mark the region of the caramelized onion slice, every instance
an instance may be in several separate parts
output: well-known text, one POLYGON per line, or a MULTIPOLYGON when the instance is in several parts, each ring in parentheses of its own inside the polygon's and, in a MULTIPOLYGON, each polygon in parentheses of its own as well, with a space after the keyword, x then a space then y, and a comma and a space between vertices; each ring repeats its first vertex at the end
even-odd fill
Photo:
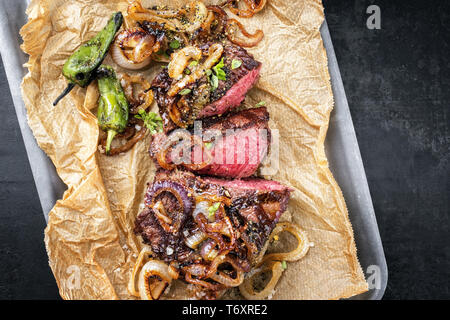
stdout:
POLYGON ((213 11, 208 10, 208 14, 207 17, 203 23, 201 27, 202 28, 202 32, 210 33, 211 29, 211 25, 214 21, 215 19, 215 15, 213 11))
POLYGON ((265 255, 262 261, 274 260, 283 261, 296 261, 302 258, 306 255, 308 251, 312 244, 308 241, 307 234, 296 225, 292 223, 287 222, 283 222, 276 225, 270 236, 269 241, 273 240, 274 237, 278 235, 282 232, 288 232, 292 234, 297 240, 297 247, 293 250, 289 252, 285 253, 271 253, 265 255))
POLYGON ((208 11, 205 5, 202 1, 191 1, 187 6, 188 15, 189 23, 187 23, 184 27, 184 32, 191 33, 192 33, 201 27, 203 23, 206 19, 208 15, 208 11))
POLYGON ((149 82, 142 76, 138 75, 121 74, 121 84, 124 90, 124 92, 129 103, 131 108, 130 113, 137 114, 140 109, 147 110, 152 104, 154 99, 153 92, 150 88, 151 86, 149 82), (137 85, 140 89, 138 94, 135 93, 135 88, 137 85))
POLYGON ((128 6, 128 16, 136 21, 141 22, 145 21, 154 22, 161 25, 166 29, 175 32, 183 32, 192 33, 201 27, 201 26, 206 19, 208 14, 208 10, 202 1, 192 1, 185 7, 178 10, 151 10, 143 8, 143 7, 139 1, 135 1, 128 6))
POLYGON ((213 283, 195 278, 193 277, 191 273, 186 273, 185 276, 185 281, 192 284, 197 285, 201 287, 205 288, 214 292, 224 289, 223 285, 217 283, 213 283))
MULTIPOLYGON (((126 137, 127 141, 122 145, 118 147, 111 147, 110 151, 108 155, 109 156, 113 156, 129 151, 136 143, 144 138, 147 131, 147 128, 143 125, 140 130, 136 132, 137 131, 133 128, 130 129, 135 131, 134 135, 129 135, 125 132, 126 137)), ((106 139, 102 139, 99 144, 103 147, 102 148, 101 152, 104 153, 105 148, 106 144, 106 139)))
POLYGON ((235 1, 228 1, 228 4, 232 4, 230 6, 230 11, 237 15, 237 16, 245 18, 249 18, 251 17, 260 11, 265 7, 267 0, 244 0, 245 6, 246 4, 247 9, 243 10, 242 10, 236 7, 238 6, 233 6, 232 3, 235 1))
POLYGON ((171 162, 169 164, 167 157, 170 150, 171 152, 173 144, 182 144, 182 148, 185 144, 189 146, 191 145, 191 136, 189 132, 185 130, 177 130, 172 132, 164 142, 157 154, 156 158, 159 165, 163 168, 167 170, 173 170, 177 165, 171 162))
POLYGON ((163 229, 167 232, 173 233, 178 232, 181 226, 187 217, 191 212, 193 207, 193 203, 188 191, 184 186, 174 181, 168 180, 162 180, 154 183, 151 190, 146 197, 145 203, 148 207, 152 208, 159 223, 163 229), (170 193, 177 201, 182 212, 173 213, 174 217, 173 218, 168 216, 166 211, 162 202, 157 200, 158 196, 165 192, 170 193))
POLYGON ((207 261, 212 261, 218 256, 219 252, 216 248, 215 250, 216 244, 215 240, 209 239, 203 243, 201 248, 200 253, 203 259, 204 259, 207 261))
POLYGON ((162 295, 164 291, 171 282, 172 278, 169 272, 169 266, 165 263, 161 261, 157 260, 150 260, 143 266, 139 275, 138 286, 140 296, 142 300, 157 300, 162 295))
POLYGON ((175 280, 176 279, 178 279, 179 275, 179 266, 178 262, 174 261, 173 261, 169 264, 168 271, 168 272, 171 278, 175 280))
POLYGON ((240 22, 235 19, 229 19, 227 23, 227 38, 233 43, 242 47, 253 47, 257 45, 263 38, 264 34, 262 30, 258 30, 253 34, 249 33, 240 22), (245 38, 238 35, 238 30, 242 33, 245 38))
POLYGON ((192 145, 192 150, 194 153, 194 157, 191 157, 191 163, 182 164, 187 168, 187 169, 195 171, 200 170, 206 167, 212 163, 213 159, 213 157, 211 151, 206 148, 201 137, 197 135, 192 135, 193 144, 192 145), (199 151, 201 155, 201 161, 197 163, 197 157, 195 156, 199 151))
POLYGON ((127 29, 118 34, 111 50, 112 58, 116 64, 126 69, 135 70, 141 69, 149 65, 151 61, 151 57, 152 53, 159 50, 160 44, 156 42, 155 36, 150 34, 141 28, 136 26, 135 28, 127 29))
POLYGON ((241 293, 246 299, 251 300, 261 300, 266 298, 271 295, 283 272, 282 262, 277 261, 271 261, 264 265, 259 269, 255 270, 252 274, 248 275, 241 285, 238 287, 241 293), (256 292, 254 288, 254 281, 257 276, 270 270, 273 275, 262 291, 256 292))
POLYGON ((144 245, 144 246, 140 252, 133 268, 132 274, 128 283, 127 288, 130 294, 134 296, 139 297, 140 295, 138 291, 136 289, 136 276, 141 267, 145 257, 151 255, 152 251, 150 247, 146 245, 144 245))
POLYGON ((168 136, 158 151, 156 157, 159 165, 165 169, 170 170, 174 169, 177 165, 181 165, 189 169, 194 171, 203 169, 211 163, 213 159, 212 153, 205 147, 201 138, 196 135, 191 135, 187 130, 176 130, 168 136), (192 157, 192 152, 198 152, 201 151, 201 162, 196 157, 192 157), (182 157, 179 157, 178 151, 182 152, 182 157))
POLYGON ((172 54, 171 60, 168 66, 168 73, 171 78, 175 79, 179 79, 182 75, 190 60, 192 59, 197 61, 201 59, 202 55, 202 51, 198 48, 193 46, 188 46, 172 54))
POLYGON ((227 287, 236 287, 242 284, 244 280, 244 274, 242 269, 233 259, 228 256, 221 262, 221 264, 225 263, 229 263, 233 268, 236 273, 236 277, 232 277, 228 274, 223 271, 217 270, 218 266, 216 267, 216 271, 210 275, 210 279, 211 279, 227 287))
POLYGON ((150 10, 143 8, 142 4, 138 1, 133 1, 128 7, 127 13, 129 18, 138 22, 154 22, 158 24, 163 25, 165 29, 172 31, 180 31, 183 27, 181 22, 176 19, 172 19, 170 18, 178 16, 178 13, 172 12, 172 10, 170 15, 164 14, 160 11, 150 10))
POLYGON ((198 80, 205 74, 206 70, 211 69, 219 60, 222 55, 224 49, 221 44, 216 43, 211 45, 208 52, 208 58, 201 65, 197 65, 194 69, 189 75, 185 75, 182 79, 172 85, 168 92, 168 96, 175 96, 177 93, 188 85, 198 80))
POLYGON ((206 234, 201 231, 198 231, 193 234, 185 238, 185 244, 189 247, 193 249, 197 249, 198 245, 206 239, 208 239, 207 238, 206 234))

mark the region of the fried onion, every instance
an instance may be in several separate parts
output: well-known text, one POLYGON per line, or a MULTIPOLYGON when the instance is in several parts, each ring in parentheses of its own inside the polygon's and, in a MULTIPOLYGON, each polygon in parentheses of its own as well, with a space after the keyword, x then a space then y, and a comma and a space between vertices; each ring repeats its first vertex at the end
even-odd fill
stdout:
POLYGON ((298 242, 297 247, 293 250, 289 252, 285 253, 273 253, 267 254, 263 257, 262 262, 270 260, 285 261, 297 261, 305 256, 309 250, 311 245, 309 241, 305 232, 301 230, 298 226, 292 223, 287 222, 283 222, 276 225, 270 236, 269 241, 272 241, 274 237, 279 235, 282 232, 288 232, 292 234, 296 238, 298 242))
POLYGON ((135 27, 124 30, 118 34, 111 50, 112 58, 116 64, 126 69, 135 70, 141 69, 149 65, 151 61, 151 54, 158 51, 160 47, 160 43, 156 41, 156 37, 139 27, 135 27))
POLYGON ((149 82, 142 76, 138 75, 121 74, 121 84, 124 90, 127 99, 130 105, 130 112, 133 114, 137 114, 140 109, 146 111, 150 107, 153 102, 153 92, 150 88, 151 86, 149 82), (136 95, 136 86, 140 87, 139 93, 136 95))
POLYGON ((133 1, 128 8, 128 16, 136 21, 141 22, 147 21, 154 22, 162 26, 166 29, 175 32, 184 32, 191 33, 200 28, 207 17, 208 13, 207 9, 203 2, 199 1, 192 1, 186 6, 178 10, 155 10, 145 9, 139 1, 133 1))
POLYGON ((212 153, 205 147, 201 137, 196 135, 192 135, 188 132, 184 130, 177 130, 172 133, 169 136, 164 142, 156 156, 158 164, 163 168, 167 170, 173 170, 177 165, 173 163, 174 159, 168 156, 170 151, 174 158, 178 156, 176 151, 182 149, 184 158, 180 159, 178 164, 181 165, 190 170, 201 170, 210 164, 213 159, 212 153), (196 157, 191 156, 192 152, 200 152, 202 157, 201 162, 195 162, 197 161, 196 157), (172 147, 175 143, 179 147, 175 148, 172 147), (189 154, 189 158, 184 157, 189 154))
POLYGON ((226 30, 227 37, 231 42, 238 45, 242 47, 253 47, 259 44, 259 42, 263 39, 264 35, 263 30, 256 30, 254 34, 249 33, 240 22, 235 19, 229 19, 227 23, 227 32, 226 30), (248 39, 238 36, 238 30, 248 39))
POLYGON ((236 1, 232 0, 231 1, 227 1, 227 5, 229 5, 229 8, 231 12, 232 12, 238 16, 244 18, 249 18, 253 16, 257 13, 259 12, 265 7, 267 0, 243 0, 247 9, 243 10, 239 9, 237 4, 235 5, 234 5, 236 1))
POLYGON ((283 272, 282 262, 277 261, 271 261, 259 269, 255 269, 253 274, 245 279, 239 287, 240 292, 246 299, 251 300, 261 300, 266 298, 273 293, 274 289, 280 278, 283 272), (254 281, 257 275, 259 275, 270 270, 272 274, 271 278, 262 291, 256 292, 254 288, 254 281))
POLYGON ((131 295, 138 297, 141 295, 139 293, 136 289, 136 276, 143 262, 145 257, 150 255, 152 254, 152 250, 151 249, 148 245, 144 245, 144 246, 140 252, 138 257, 133 268, 132 274, 128 283, 127 289, 131 295))
POLYGON ((195 82, 203 76, 207 70, 211 69, 219 60, 222 55, 224 49, 221 44, 216 43, 211 45, 208 52, 208 56, 206 60, 201 65, 197 65, 194 69, 189 75, 185 75, 182 79, 172 85, 167 94, 170 96, 175 96, 177 93, 188 85, 195 82))
POLYGON ((169 272, 169 266, 165 263, 159 260, 155 260, 151 259, 143 266, 139 275, 138 286, 140 296, 142 300, 155 300, 159 299, 167 287, 172 282, 172 278, 169 272))
POLYGON ((171 60, 168 66, 168 73, 171 78, 176 79, 180 79, 182 75, 190 60, 192 59, 196 61, 200 60, 202 56, 202 51, 196 47, 192 46, 188 46, 172 54, 171 60))
POLYGON ((262 260, 259 264, 260 268, 255 271, 250 273, 239 288, 241 293, 246 299, 255 300, 267 298, 273 291, 283 271, 282 263, 279 261, 297 261, 305 256, 312 245, 308 240, 305 232, 303 231, 296 225, 288 222, 282 222, 277 224, 277 225, 272 232, 267 243, 271 241, 282 232, 288 232, 295 236, 298 242, 295 249, 286 253, 272 253, 264 255, 266 248, 261 251, 260 258, 255 260, 262 260), (254 291, 253 284, 255 277, 268 270, 272 270, 272 277, 263 290, 259 292, 254 291))
MULTIPOLYGON (((129 151, 136 143, 144 138, 147 131, 146 127, 142 125, 138 132, 134 126, 128 126, 126 130, 123 134, 118 134, 116 137, 125 139, 127 141, 125 143, 117 147, 111 147, 110 152, 109 150, 108 156, 112 156, 129 151)), ((100 139, 100 144, 102 148, 101 150, 102 154, 106 148, 106 138, 100 139)))
POLYGON ((226 256, 221 263, 222 264, 223 264, 227 263, 231 265, 236 273, 236 275, 234 278, 229 274, 223 271, 218 270, 218 265, 215 272, 211 274, 210 279, 211 279, 226 286, 227 287, 234 287, 238 286, 242 284, 244 280, 244 274, 242 269, 241 266, 236 263, 233 259, 228 256, 226 256))

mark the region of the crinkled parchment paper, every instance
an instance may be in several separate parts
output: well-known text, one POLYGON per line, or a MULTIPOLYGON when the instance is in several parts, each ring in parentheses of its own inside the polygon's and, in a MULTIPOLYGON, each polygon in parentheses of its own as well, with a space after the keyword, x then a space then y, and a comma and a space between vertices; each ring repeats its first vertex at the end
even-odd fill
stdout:
MULTIPOLYGON (((87 89, 77 88, 55 107, 51 104, 67 84, 60 72, 67 57, 103 27, 113 11, 126 11, 127 2, 116 0, 33 0, 28 9, 29 21, 20 32, 24 40, 23 49, 31 57, 27 65, 29 72, 23 80, 23 96, 28 112, 28 122, 40 146, 52 160, 59 175, 68 187, 62 199, 58 201, 50 213, 45 239, 50 264, 63 299, 130 299, 126 285, 141 245, 133 233, 134 220, 144 196, 146 183, 152 180, 155 169, 146 151, 150 141, 149 135, 129 152, 115 157, 107 157, 97 152, 98 129, 96 117, 91 110, 96 108, 98 93, 95 81, 87 89)), ((266 101, 271 116, 270 125, 272 129, 278 129, 280 137, 280 160, 278 173, 270 177, 294 188, 288 211, 285 216, 306 230, 314 245, 304 259, 288 265, 276 289, 273 299, 335 299, 347 297, 366 291, 367 285, 357 258, 353 234, 343 196, 329 169, 324 150, 324 141, 333 104, 333 99, 325 52, 319 30, 324 18, 321 0, 269 0, 265 9, 250 19, 242 19, 248 30, 263 29, 266 38, 256 47, 250 50, 263 65, 261 79, 245 100, 250 106, 262 100, 266 101)), ((150 81, 161 66, 154 67, 141 73, 150 81)), ((178 6, 177 1, 171 1, 171 6, 178 6)), ((108 57, 105 62, 111 64, 112 60, 108 57)))

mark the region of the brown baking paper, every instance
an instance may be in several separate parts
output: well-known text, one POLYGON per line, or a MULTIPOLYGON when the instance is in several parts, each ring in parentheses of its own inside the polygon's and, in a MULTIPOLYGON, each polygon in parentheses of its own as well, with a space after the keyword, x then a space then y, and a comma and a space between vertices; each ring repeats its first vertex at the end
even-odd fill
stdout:
MULTIPOLYGON (((77 88, 55 107, 51 104, 67 84, 61 73, 62 67, 69 55, 103 28, 112 13, 117 10, 126 11, 127 1, 64 0, 33 0, 27 11, 29 21, 20 32, 24 40, 22 49, 31 56, 27 65, 29 72, 23 80, 22 91, 28 114, 28 122, 38 143, 51 159, 68 189, 50 212, 45 238, 49 261, 63 299, 131 299, 126 287, 141 244, 133 233, 134 221, 144 197, 146 183, 152 181, 155 169, 146 151, 151 138, 149 134, 129 152, 113 157, 104 156, 97 151, 99 131, 96 116, 90 111, 96 108, 98 96, 97 83, 92 83, 87 89, 77 88)), ((279 130, 280 141, 279 172, 269 178, 279 181, 295 189, 283 219, 291 220, 303 228, 314 245, 303 259, 288 266, 276 288, 273 299, 335 299, 349 297, 367 290, 367 284, 357 258, 353 233, 343 196, 329 169, 324 150, 324 141, 333 104, 327 60, 319 29, 324 19, 323 8, 320 0, 269 0, 265 9, 252 18, 241 20, 250 32, 261 27, 265 34, 263 41, 255 48, 248 50, 263 64, 260 81, 249 93, 245 104, 253 105, 262 100, 267 102, 271 128, 279 130)), ((150 81, 161 66, 156 65, 140 74, 150 81)), ((169 297, 181 298, 187 296, 175 285, 169 297)), ((179 6, 182 1, 170 1, 171 6, 179 6)), ((105 63, 115 65, 108 56, 105 63)))

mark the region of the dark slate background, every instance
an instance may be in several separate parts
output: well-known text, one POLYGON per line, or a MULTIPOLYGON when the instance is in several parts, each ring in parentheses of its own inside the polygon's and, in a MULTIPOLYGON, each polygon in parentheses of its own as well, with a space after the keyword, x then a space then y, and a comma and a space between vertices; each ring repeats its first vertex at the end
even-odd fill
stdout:
MULTIPOLYGON (((450 89, 450 60, 449 55, 450 1, 351 1, 323 0, 327 19, 348 99, 363 159, 388 264, 389 278, 384 299, 450 299, 450 223, 449 201, 450 89), (366 9, 371 3, 381 7, 381 30, 367 30, 366 25, 366 9)), ((56 285, 48 264, 43 241, 44 219, 23 143, 2 64, 0 67, 0 101, 2 110, 0 135, 0 299, 54 299, 59 297, 56 285)))

